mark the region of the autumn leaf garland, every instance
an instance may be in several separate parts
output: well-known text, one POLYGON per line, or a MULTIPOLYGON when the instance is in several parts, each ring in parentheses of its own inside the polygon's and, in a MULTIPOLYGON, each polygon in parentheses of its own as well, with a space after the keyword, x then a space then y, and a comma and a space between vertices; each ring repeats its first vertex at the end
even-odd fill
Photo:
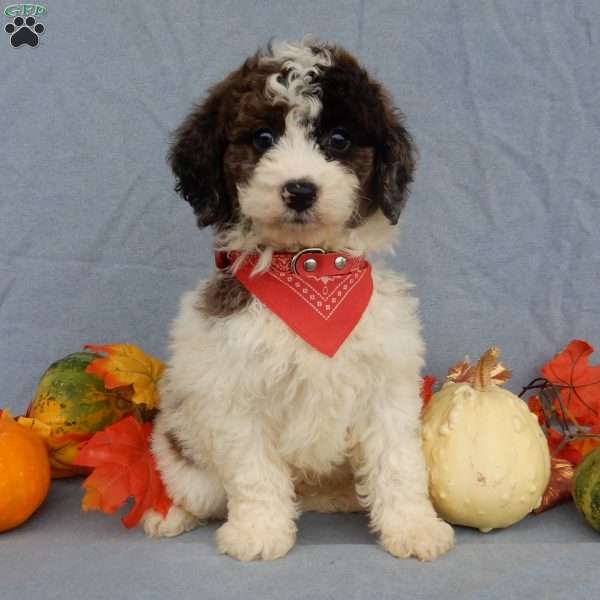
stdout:
POLYGON ((84 511, 98 510, 110 515, 125 504, 129 498, 133 498, 133 508, 121 521, 128 528, 136 526, 147 510, 152 509, 165 516, 171 504, 160 476, 150 446, 152 427, 151 420, 159 404, 157 385, 165 366, 157 359, 147 355, 137 346, 130 344, 96 345, 87 344, 85 349, 105 356, 92 361, 85 371, 102 379, 107 389, 121 388, 127 391, 135 413, 100 431, 80 446, 73 464, 93 469, 83 484, 85 494, 81 504, 84 511))
MULTIPOLYGON (((156 385, 165 367, 156 359, 145 355, 138 347, 128 344, 86 345, 86 349, 106 355, 90 364, 87 370, 101 378, 108 389, 130 387, 130 398, 137 412, 96 434, 80 447, 75 464, 94 469, 84 483, 85 494, 82 504, 84 510, 98 510, 111 514, 124 505, 128 498, 133 498, 133 508, 122 520, 125 527, 134 527, 147 510, 152 509, 165 516, 171 505, 150 448, 151 422, 141 422, 157 409, 159 401, 156 385)), ((541 369, 542 376, 525 387, 521 395, 529 393, 528 406, 537 417, 546 434, 552 455, 552 478, 539 511, 544 510, 570 497, 570 480, 574 468, 591 449, 600 444, 600 365, 591 366, 588 359, 594 350, 586 341, 574 340, 541 369)), ((474 376, 473 366, 466 359, 449 369, 447 381, 469 382, 474 376)), ((422 382, 421 394, 425 406, 433 394, 435 378, 426 375, 422 382)), ((502 383, 510 377, 510 371, 499 364, 493 374, 493 383, 502 383)))
POLYGON ((572 340, 566 347, 541 368, 542 377, 533 381, 523 389, 522 395, 533 392, 527 400, 530 410, 535 414, 546 433, 551 451, 554 457, 567 460, 576 466, 588 452, 600 444, 600 365, 593 366, 589 364, 589 358, 594 351, 594 347, 582 340, 572 340))

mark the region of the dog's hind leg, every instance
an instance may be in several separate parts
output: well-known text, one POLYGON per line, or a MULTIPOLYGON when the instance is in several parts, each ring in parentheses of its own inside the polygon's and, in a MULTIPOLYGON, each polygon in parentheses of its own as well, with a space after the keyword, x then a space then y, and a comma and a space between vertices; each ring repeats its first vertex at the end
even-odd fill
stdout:
POLYGON ((142 521, 145 534, 149 537, 174 537, 191 530, 200 525, 201 521, 185 510, 173 504, 165 517, 154 510, 147 510, 143 516, 142 521))
POLYGON ((152 444, 152 449, 162 478, 173 504, 167 515, 163 517, 154 511, 148 511, 144 516, 144 528, 147 535, 153 537, 172 537, 191 530, 211 519, 223 519, 226 515, 226 496, 225 491, 216 473, 206 466, 198 464, 189 456, 181 446, 173 432, 164 430, 157 419, 152 444))

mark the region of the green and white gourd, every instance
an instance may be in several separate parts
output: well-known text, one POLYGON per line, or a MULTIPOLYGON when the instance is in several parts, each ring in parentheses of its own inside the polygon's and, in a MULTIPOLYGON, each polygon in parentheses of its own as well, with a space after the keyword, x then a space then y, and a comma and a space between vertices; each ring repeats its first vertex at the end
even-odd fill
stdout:
POLYGON ((577 468, 574 474, 572 491, 575 504, 586 520, 593 528, 600 532, 600 446, 588 453, 577 468))

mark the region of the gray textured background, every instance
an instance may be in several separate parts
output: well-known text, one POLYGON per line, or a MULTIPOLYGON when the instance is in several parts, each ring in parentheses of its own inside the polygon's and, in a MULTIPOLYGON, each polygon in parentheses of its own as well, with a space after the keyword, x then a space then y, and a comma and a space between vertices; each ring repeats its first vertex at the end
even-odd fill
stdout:
POLYGON ((515 372, 513 387, 527 383, 541 364, 574 336, 600 344, 600 308, 598 288, 600 273, 600 76, 600 2, 479 2, 400 1, 252 2, 220 0, 216 2, 49 2, 41 46, 12 48, 4 31, 0 40, 0 190, 0 404, 20 411, 29 401, 39 375, 50 362, 88 342, 132 342, 164 358, 167 332, 181 293, 212 270, 211 233, 197 231, 190 207, 172 193, 173 179, 164 161, 170 133, 210 83, 217 81, 271 36, 296 39, 308 31, 345 45, 390 87, 417 141, 421 157, 412 196, 403 218, 403 240, 393 264, 417 284, 428 347, 428 371, 440 375, 465 353, 475 357, 491 342, 498 344, 515 372))
MULTIPOLYGON (((296 39, 309 32, 349 47, 391 88, 422 154, 412 196, 403 218, 403 240, 393 264, 417 284, 428 347, 428 371, 439 375, 466 353, 476 356, 491 342, 498 344, 515 373, 514 390, 534 376, 537 368, 574 336, 600 345, 599 279, 600 275, 600 75, 600 3, 596 1, 340 1, 81 1, 47 2, 46 31, 38 48, 12 48, 2 22, 0 40, 0 405, 23 412, 42 371, 55 359, 89 342, 132 342, 164 358, 167 330, 181 294, 211 270, 210 233, 197 231, 190 208, 172 193, 173 181, 164 161, 170 133, 209 84, 218 80, 272 36, 296 39)), ((301 547, 278 567, 240 568, 215 557, 207 533, 190 534, 204 548, 198 557, 236 579, 226 590, 250 589, 286 597, 280 569, 289 574, 297 598, 318 571, 343 562, 335 548, 345 550, 358 583, 345 586, 344 598, 378 588, 382 598, 408 590, 470 592, 477 598, 504 597, 500 571, 520 565, 518 581, 527 581, 527 558, 547 597, 565 598, 559 577, 578 563, 584 569, 590 556, 600 565, 598 544, 576 545, 569 520, 547 519, 532 527, 469 540, 497 541, 492 553, 458 551, 429 573, 410 562, 401 567, 372 547, 365 556, 371 566, 360 576, 361 550, 349 535, 345 546, 301 547), (453 579, 449 589, 444 581, 467 567, 470 559, 491 578, 453 579), (558 561, 558 568, 541 568, 540 557, 558 561), (398 567, 400 584, 383 576, 398 567), (543 523, 566 523, 562 532, 543 523)), ((89 516, 78 522, 70 541, 83 543, 95 539, 85 527, 96 518, 115 539, 101 551, 107 561, 137 553, 156 562, 178 578, 177 594, 205 589, 186 582, 185 566, 196 564, 188 553, 177 554, 172 545, 144 546, 138 534, 123 534, 117 522, 89 516)), ((38 521, 1 539, 24 557, 46 552, 43 534, 55 536, 54 517, 47 508, 38 521)), ((43 598, 42 582, 29 577, 23 593, 43 598)), ((595 584, 583 578, 568 584, 583 595, 595 584)), ((8 569, 15 581, 25 578, 24 560, 8 569)), ((59 569, 52 580, 58 598, 63 577, 59 569)), ((101 597, 100 579, 85 597, 101 597)), ((169 590, 158 571, 155 590, 169 590)), ((72 488, 57 486, 54 503, 72 488)), ((305 525, 320 530, 320 520, 305 525)), ((82 571, 71 565, 66 575, 82 571)))

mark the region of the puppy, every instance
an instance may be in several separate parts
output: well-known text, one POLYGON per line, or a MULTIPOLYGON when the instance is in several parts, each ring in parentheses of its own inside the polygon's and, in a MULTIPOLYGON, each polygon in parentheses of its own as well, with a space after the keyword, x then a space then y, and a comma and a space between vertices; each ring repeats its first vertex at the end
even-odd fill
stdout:
POLYGON ((395 556, 432 560, 453 546, 453 529, 438 518, 429 500, 420 433, 420 375, 424 351, 415 299, 410 295, 410 286, 394 272, 368 264, 367 254, 390 248, 415 167, 412 141, 386 92, 345 49, 309 40, 299 44, 275 43, 253 56, 215 87, 179 128, 169 157, 179 192, 193 207, 199 227, 214 227, 217 268, 212 277, 184 296, 171 332, 171 357, 161 383, 161 409, 154 426, 153 451, 173 505, 165 518, 149 510, 143 522, 149 536, 174 536, 214 518, 226 519, 215 534, 219 551, 241 560, 282 558, 295 543, 297 517, 302 510, 343 511, 366 509, 383 548, 395 556))

